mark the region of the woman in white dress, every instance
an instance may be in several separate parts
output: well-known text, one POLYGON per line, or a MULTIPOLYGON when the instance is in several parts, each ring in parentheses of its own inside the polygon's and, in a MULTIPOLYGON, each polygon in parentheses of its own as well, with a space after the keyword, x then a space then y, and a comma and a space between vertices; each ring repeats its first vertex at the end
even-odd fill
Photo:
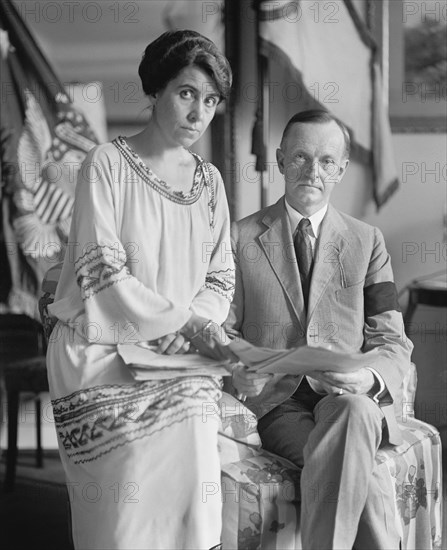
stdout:
POLYGON ((223 180, 216 168, 188 150, 210 124, 219 102, 228 96, 232 80, 229 63, 210 40, 193 31, 166 32, 146 48, 139 70, 143 88, 152 105, 152 115, 145 129, 139 134, 94 147, 84 162, 78 180, 72 225, 66 255, 51 314, 58 319, 48 346, 48 371, 55 420, 71 504, 73 541, 76 549, 208 549, 220 544, 221 519, 220 470, 217 443, 218 419, 203 413, 205 407, 219 400, 222 380, 213 376, 196 376, 136 382, 118 353, 117 343, 156 342, 158 353, 174 354, 187 352, 191 337, 206 354, 207 342, 200 331, 211 322, 220 325, 226 318, 235 285, 229 233, 229 216, 223 180))

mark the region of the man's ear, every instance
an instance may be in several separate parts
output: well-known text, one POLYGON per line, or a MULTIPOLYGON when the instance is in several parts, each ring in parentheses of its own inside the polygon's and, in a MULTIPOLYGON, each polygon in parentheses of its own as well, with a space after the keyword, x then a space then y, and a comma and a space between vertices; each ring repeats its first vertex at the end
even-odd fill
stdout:
POLYGON ((345 174, 348 166, 349 164, 349 159, 345 159, 341 164, 339 168, 338 179, 338 181, 341 181, 345 174))
POLYGON ((278 167, 281 174, 284 174, 284 152, 279 148, 277 148, 276 151, 276 158, 278 167))

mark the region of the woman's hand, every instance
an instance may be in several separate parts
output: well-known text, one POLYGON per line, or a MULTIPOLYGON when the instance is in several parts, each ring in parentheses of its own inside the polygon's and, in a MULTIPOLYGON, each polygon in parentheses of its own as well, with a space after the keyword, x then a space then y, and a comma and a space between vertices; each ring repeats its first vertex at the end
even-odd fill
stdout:
POLYGON ((228 348, 226 334, 222 327, 208 319, 192 314, 190 319, 180 331, 186 338, 190 340, 192 346, 198 350, 201 354, 219 361, 224 361, 229 360, 237 361, 237 359, 228 348))
MULTIPOLYGON (((155 351, 160 354, 166 354, 170 355, 175 354, 184 354, 190 350, 192 338, 196 341, 197 345, 194 346, 202 353, 201 348, 203 349, 207 346, 202 342, 203 338, 210 339, 210 320, 193 313, 187 323, 177 332, 168 334, 158 340, 158 346, 155 351)), ((217 324, 213 324, 215 327, 219 328, 217 324)))
POLYGON ((169 333, 158 340, 158 346, 155 353, 170 355, 175 354, 183 354, 189 351, 191 345, 189 340, 191 336, 205 326, 210 321, 207 319, 193 314, 187 323, 176 333, 169 333))
POLYGON ((199 333, 210 323, 210 320, 206 318, 193 313, 189 319, 185 324, 180 330, 179 332, 183 335, 189 340, 195 335, 199 333))
POLYGON ((183 354, 188 352, 190 348, 190 343, 182 334, 178 333, 171 333, 166 335, 158 340, 158 346, 156 350, 155 349, 156 353, 169 355, 174 354, 183 354))

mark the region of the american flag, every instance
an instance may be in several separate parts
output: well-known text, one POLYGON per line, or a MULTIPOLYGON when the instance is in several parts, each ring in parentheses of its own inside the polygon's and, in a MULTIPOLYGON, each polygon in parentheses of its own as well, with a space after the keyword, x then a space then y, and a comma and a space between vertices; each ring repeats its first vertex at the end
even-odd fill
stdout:
POLYGON ((0 138, 2 222, 1 244, 8 261, 9 272, 2 268, 1 300, 4 310, 37 316, 37 300, 43 275, 50 266, 62 259, 69 231, 77 173, 86 154, 98 141, 83 115, 75 109, 70 98, 21 17, 10 0, 3 0, 0 6, 1 104, 0 138))

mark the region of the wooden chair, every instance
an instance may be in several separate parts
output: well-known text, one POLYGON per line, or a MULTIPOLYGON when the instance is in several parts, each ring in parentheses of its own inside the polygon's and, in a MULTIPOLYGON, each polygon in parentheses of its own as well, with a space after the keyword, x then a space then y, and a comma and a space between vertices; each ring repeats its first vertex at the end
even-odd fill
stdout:
POLYGON ((37 443, 36 450, 36 467, 43 467, 43 454, 41 440, 41 405, 39 393, 48 391, 48 383, 46 370, 45 349, 42 327, 40 323, 26 315, 9 313, 0 315, 0 332, 1 336, 0 351, 1 370, 7 403, 8 428, 7 433, 6 471, 4 483, 4 488, 6 492, 12 491, 14 487, 16 467, 18 455, 17 441, 18 431, 20 394, 24 392, 35 394, 36 434, 37 443))

